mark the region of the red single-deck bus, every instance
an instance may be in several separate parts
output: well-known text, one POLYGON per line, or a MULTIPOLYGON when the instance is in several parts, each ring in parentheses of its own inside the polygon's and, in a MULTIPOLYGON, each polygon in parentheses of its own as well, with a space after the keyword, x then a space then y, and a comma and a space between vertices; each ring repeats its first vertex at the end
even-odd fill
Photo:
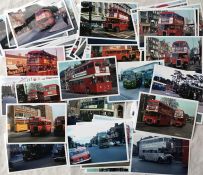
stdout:
POLYGON ((172 44, 172 50, 171 61, 170 61, 172 66, 174 67, 178 67, 187 68, 188 64, 189 66, 190 58, 190 49, 188 43, 185 41, 177 41, 172 44))
POLYGON ((109 10, 109 17, 106 17, 106 21, 103 23, 103 27, 106 31, 111 30, 115 31, 116 32, 124 31, 128 30, 129 26, 129 22, 130 16, 127 12, 125 12, 118 8, 112 7, 110 7, 109 10))
POLYGON ((43 135, 50 134, 52 129, 50 128, 52 128, 51 121, 47 119, 44 117, 37 117, 33 116, 35 117, 30 117, 29 120, 29 127, 31 135, 32 136, 39 135, 43 135))
POLYGON ((67 88, 71 93, 83 93, 92 94, 90 93, 96 94, 104 92, 111 91, 112 89, 112 83, 110 79, 110 71, 109 64, 103 59, 96 59, 94 60, 88 61, 85 63, 73 69, 68 69, 66 72, 67 76, 66 77, 66 81, 68 81, 68 85, 67 88))
POLYGON ((165 11, 166 12, 161 12, 160 15, 158 22, 158 26, 157 35, 162 36, 183 36, 184 34, 184 27, 185 23, 184 21, 184 17, 181 16, 173 12, 165 11))
POLYGON ((32 51, 28 52, 27 57, 27 70, 26 75, 32 76, 47 75, 57 75, 57 56, 56 56, 44 51, 45 50, 34 50, 36 51, 32 51))
POLYGON ((56 101, 60 100, 60 96, 59 87, 57 84, 50 84, 42 87, 44 88, 43 93, 44 101, 50 100, 52 101, 56 101))
POLYGON ((171 125, 171 121, 174 116, 175 110, 171 107, 158 100, 148 100, 147 106, 144 115, 144 120, 145 124, 154 125, 163 125, 167 126, 171 125))
MULTIPOLYGON (((101 55, 102 57, 109 56, 116 56, 117 61, 130 61, 134 60, 139 61, 140 59, 140 52, 137 48, 137 50, 135 50, 131 47, 126 48, 124 45, 124 47, 118 46, 102 46, 101 51, 101 55)), ((92 59, 94 57, 98 57, 98 55, 94 53, 93 49, 91 52, 92 59)))
POLYGON ((43 8, 39 10, 35 13, 35 21, 37 28, 41 29, 39 30, 44 30, 48 28, 53 26, 56 23, 54 15, 50 9, 45 9, 43 8))

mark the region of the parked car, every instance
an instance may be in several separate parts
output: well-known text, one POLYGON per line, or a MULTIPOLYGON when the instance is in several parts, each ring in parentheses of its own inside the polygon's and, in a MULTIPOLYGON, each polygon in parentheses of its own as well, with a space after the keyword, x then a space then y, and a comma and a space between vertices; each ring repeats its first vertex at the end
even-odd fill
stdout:
POLYGON ((75 164, 80 164, 86 162, 91 162, 91 156, 89 152, 86 147, 77 147, 79 148, 74 148, 69 150, 70 162, 70 163, 74 165, 75 164))

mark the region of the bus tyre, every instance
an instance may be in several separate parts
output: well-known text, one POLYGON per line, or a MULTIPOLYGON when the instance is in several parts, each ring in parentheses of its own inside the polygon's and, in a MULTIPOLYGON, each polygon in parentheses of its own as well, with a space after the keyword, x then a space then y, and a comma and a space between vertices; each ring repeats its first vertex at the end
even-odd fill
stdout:
POLYGON ((86 94, 90 94, 90 89, 88 88, 86 88, 86 94))
POLYGON ((159 156, 158 161, 158 163, 162 163, 162 160, 159 156))
POLYGON ((115 27, 115 32, 120 32, 120 31, 119 27, 115 27))
POLYGON ((124 55, 122 58, 122 61, 126 61, 127 59, 126 55, 125 57, 124 55))
POLYGON ((168 158, 167 161, 168 164, 171 164, 172 163, 172 159, 170 158, 168 158))

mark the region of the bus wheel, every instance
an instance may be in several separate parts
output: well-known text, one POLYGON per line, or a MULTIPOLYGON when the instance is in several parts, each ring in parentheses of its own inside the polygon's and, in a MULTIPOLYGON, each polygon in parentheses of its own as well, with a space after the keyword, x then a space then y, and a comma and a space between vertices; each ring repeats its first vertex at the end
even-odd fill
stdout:
POLYGON ((122 61, 126 61, 127 59, 126 55, 125 57, 124 55, 122 58, 122 61))
POLYGON ((162 163, 162 160, 159 156, 158 161, 158 163, 162 163))
POLYGON ((90 89, 88 88, 86 88, 86 94, 90 94, 90 89))
POLYGON ((170 158, 168 158, 167 161, 168 164, 171 164, 172 163, 172 159, 170 158))
POLYGON ((119 27, 116 27, 115 30, 115 32, 120 32, 120 31, 119 27))

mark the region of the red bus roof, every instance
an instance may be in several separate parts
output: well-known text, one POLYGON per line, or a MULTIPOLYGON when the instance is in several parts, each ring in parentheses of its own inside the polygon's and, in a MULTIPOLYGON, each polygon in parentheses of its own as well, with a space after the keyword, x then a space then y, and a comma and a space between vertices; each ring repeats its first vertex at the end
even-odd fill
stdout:
POLYGON ((160 14, 176 14, 178 13, 167 11, 163 11, 165 12, 161 12, 160 14))
POLYGON ((150 99, 152 100, 148 100, 148 102, 161 102, 158 100, 150 99))
POLYGON ((40 54, 53 57, 55 58, 58 57, 54 55, 47 52, 43 50, 34 50, 27 53, 31 55, 40 54))

